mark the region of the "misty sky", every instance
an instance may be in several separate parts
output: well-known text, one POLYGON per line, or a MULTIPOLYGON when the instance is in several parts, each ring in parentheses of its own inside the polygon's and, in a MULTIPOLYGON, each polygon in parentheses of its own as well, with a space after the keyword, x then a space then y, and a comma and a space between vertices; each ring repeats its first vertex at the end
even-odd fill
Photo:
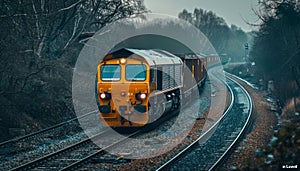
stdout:
POLYGON ((227 24, 234 24, 246 31, 250 31, 256 28, 250 26, 246 24, 244 20, 251 22, 249 23, 254 23, 258 20, 251 8, 257 9, 257 0, 144 0, 146 7, 154 13, 159 13, 171 15, 177 17, 179 12, 181 12, 184 8, 191 12, 193 12, 195 8, 201 8, 206 10, 210 10, 226 20, 227 24))

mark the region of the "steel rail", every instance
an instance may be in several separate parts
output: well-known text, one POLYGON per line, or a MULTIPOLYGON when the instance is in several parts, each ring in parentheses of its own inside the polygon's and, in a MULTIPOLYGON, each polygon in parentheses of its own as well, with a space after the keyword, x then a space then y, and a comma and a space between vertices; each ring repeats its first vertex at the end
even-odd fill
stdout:
POLYGON ((25 139, 32 137, 45 132, 62 126, 66 124, 76 120, 79 119, 83 118, 96 112, 98 111, 96 110, 89 112, 79 117, 76 117, 71 119, 67 121, 62 122, 60 123, 46 128, 29 134, 19 137, 8 140, 0 143, 0 146, 3 146, 7 144, 12 143, 25 139))
MULTIPOLYGON (((247 119, 246 122, 241 130, 235 139, 231 144, 221 156, 210 168, 209 170, 215 170, 220 164, 221 163, 225 160, 226 156, 229 152, 229 151, 233 149, 233 148, 239 141, 243 136, 243 135, 245 132, 247 127, 249 126, 251 117, 252 117, 253 103, 251 96, 249 94, 242 85, 241 85, 236 81, 229 77, 226 78, 228 78, 240 87, 243 91, 243 92, 246 96, 249 101, 249 110, 248 112, 249 114, 247 119)), ((232 76, 232 74, 227 74, 230 75, 232 76)), ((238 80, 238 77, 234 77, 237 78, 238 80)))
POLYGON ((106 129, 101 132, 93 136, 80 141, 76 143, 61 149, 52 153, 48 154, 45 155, 39 158, 29 162, 23 164, 14 168, 10 169, 11 171, 16 170, 26 170, 26 168, 29 169, 33 166, 37 166, 40 163, 47 160, 52 158, 72 149, 74 149, 81 146, 82 145, 86 143, 91 142, 91 139, 94 138, 98 137, 108 132, 109 130, 110 129, 106 129))
POLYGON ((223 114, 210 128, 194 141, 189 145, 178 153, 173 157, 158 168, 157 167, 156 171, 164 170, 170 166, 175 162, 182 157, 195 146, 197 146, 199 141, 206 137, 213 129, 215 129, 220 122, 231 110, 233 106, 234 102, 234 95, 232 90, 226 82, 225 84, 231 95, 231 99, 230 104, 226 110, 223 114))
POLYGON ((115 146, 129 139, 142 132, 143 131, 139 130, 131 134, 127 137, 124 137, 117 141, 95 152, 94 153, 87 156, 75 162, 68 166, 63 168, 64 169, 60 169, 60 171, 72 170, 91 159, 92 158, 100 154, 101 153, 102 153, 106 154, 106 150, 107 150, 114 147, 115 146))

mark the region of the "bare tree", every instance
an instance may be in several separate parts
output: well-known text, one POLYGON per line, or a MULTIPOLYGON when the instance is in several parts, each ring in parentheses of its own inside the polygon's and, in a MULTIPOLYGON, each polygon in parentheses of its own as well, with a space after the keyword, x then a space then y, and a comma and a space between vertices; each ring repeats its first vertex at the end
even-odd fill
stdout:
POLYGON ((260 11, 256 12, 261 20, 260 23, 259 29, 254 40, 254 45, 251 52, 251 56, 253 56, 256 62, 259 75, 265 78, 265 80, 274 79, 278 89, 277 95, 284 101, 294 95, 298 96, 300 88, 300 58, 299 60, 300 52, 300 26, 299 22, 300 18, 300 3, 296 0, 282 0, 270 1, 264 0, 259 2, 260 6, 261 6, 260 11), (285 91, 288 89, 293 91, 285 91))
POLYGON ((72 113, 71 91, 72 65, 70 60, 76 61, 77 54, 82 46, 78 41, 83 37, 88 37, 92 36, 94 32, 111 22, 138 14, 145 11, 143 4, 138 3, 134 0, 29 0, 17 0, 13 1, 5 0, 0 0, 0 23, 1 27, 0 38, 0 102, 4 101, 15 106, 14 110, 6 110, 4 106, 0 106, 0 117, 7 115, 17 115, 20 113, 24 113, 30 116, 42 113, 50 115, 54 115, 60 113, 72 113))

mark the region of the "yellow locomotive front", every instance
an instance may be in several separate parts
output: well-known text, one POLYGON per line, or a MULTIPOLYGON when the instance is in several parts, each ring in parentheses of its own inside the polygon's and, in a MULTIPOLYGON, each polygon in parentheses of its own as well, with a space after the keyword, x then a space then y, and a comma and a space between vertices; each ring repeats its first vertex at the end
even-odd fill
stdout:
POLYGON ((107 55, 99 64, 97 70, 97 85, 98 105, 100 114, 100 118, 103 124, 112 127, 138 127, 147 124, 148 120, 148 104, 150 93, 149 81, 150 77, 150 70, 149 66, 145 60, 137 55, 132 55, 128 56, 126 53, 117 55, 111 54, 107 55))

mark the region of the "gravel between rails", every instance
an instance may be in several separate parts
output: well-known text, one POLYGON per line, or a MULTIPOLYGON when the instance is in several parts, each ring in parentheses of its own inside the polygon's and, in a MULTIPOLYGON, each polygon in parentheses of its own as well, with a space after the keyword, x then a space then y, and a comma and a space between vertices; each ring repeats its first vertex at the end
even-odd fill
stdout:
POLYGON ((228 83, 232 90, 235 98, 232 109, 226 115, 220 122, 210 138, 206 141, 200 141, 197 146, 186 155, 180 159, 173 165, 167 169, 174 170, 209 170, 214 165, 216 161, 219 161, 221 156, 223 156, 225 151, 234 143, 238 135, 240 134, 248 120, 251 115, 249 112, 252 108, 250 103, 251 101, 238 85, 228 80, 228 83))
POLYGON ((269 141, 273 135, 274 131, 273 128, 277 123, 277 119, 275 114, 271 111, 269 106, 267 100, 263 98, 264 93, 258 91, 254 89, 247 84, 233 77, 231 77, 242 85, 248 92, 252 98, 254 103, 254 108, 253 110, 255 119, 253 128, 251 132, 247 136, 245 140, 241 143, 236 151, 231 156, 224 165, 219 169, 225 170, 229 170, 236 167, 236 169, 243 170, 247 170, 251 169, 251 166, 255 166, 258 160, 255 155, 255 150, 264 148, 268 145, 269 141))
MULTIPOLYGON (((0 156, 0 170, 8 170, 21 165, 28 162, 36 159, 48 154, 52 153, 65 147, 80 141, 88 137, 86 135, 76 120, 71 122, 64 125, 60 128, 44 133, 35 137, 24 139, 18 142, 9 144, 1 147, 2 154, 0 156)), ((80 119, 87 119, 90 117, 88 116, 85 118, 80 119)), ((89 130, 92 132, 94 130, 89 130)))

